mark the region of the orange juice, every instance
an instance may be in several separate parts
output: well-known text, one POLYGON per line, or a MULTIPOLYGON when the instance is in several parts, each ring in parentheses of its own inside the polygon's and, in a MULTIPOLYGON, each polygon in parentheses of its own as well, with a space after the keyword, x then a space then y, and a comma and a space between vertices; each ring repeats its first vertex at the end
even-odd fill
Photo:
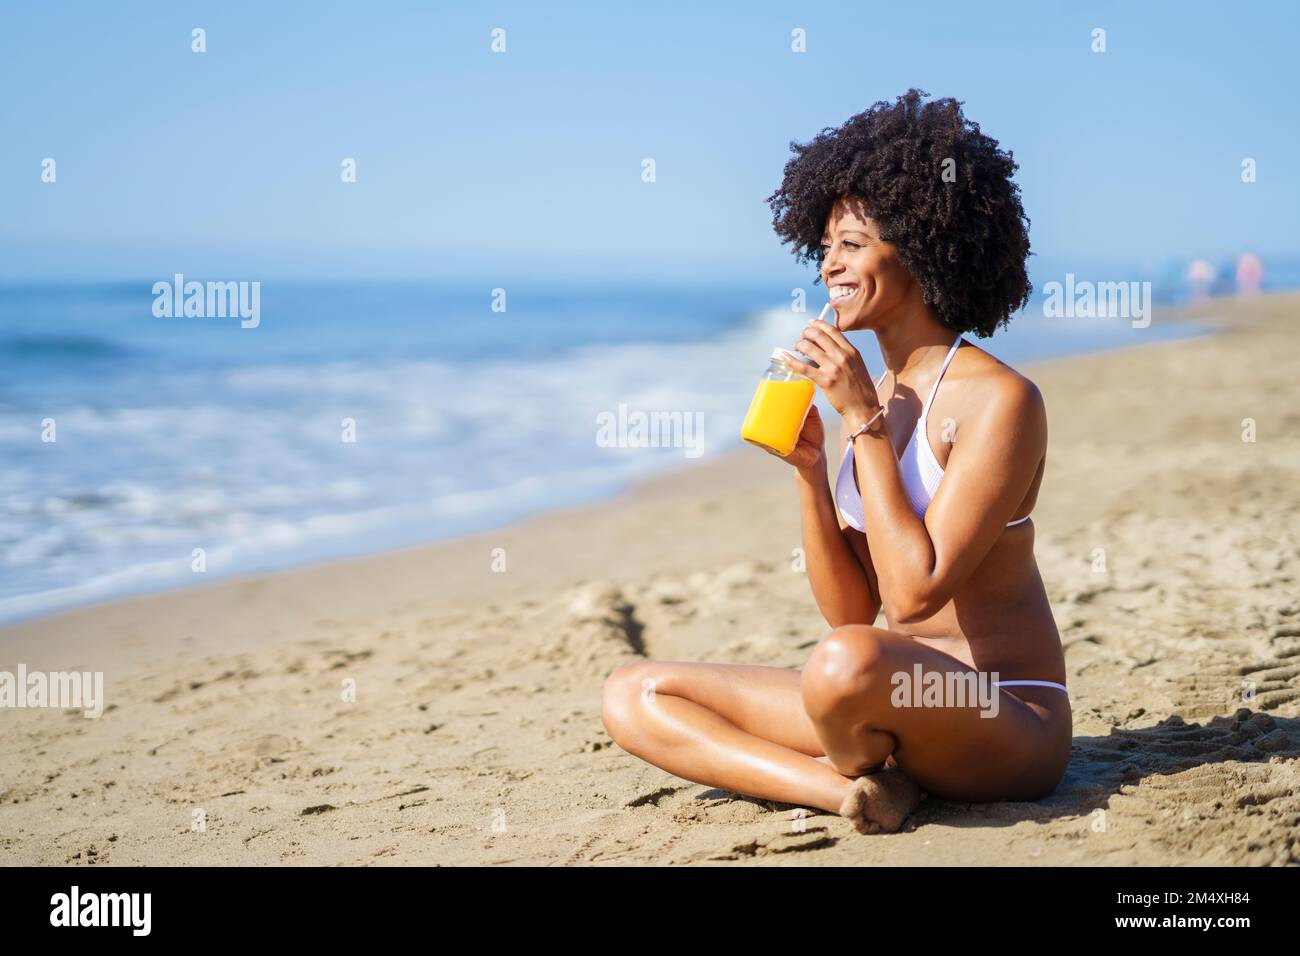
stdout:
POLYGON ((795 447, 814 397, 815 384, 789 365, 785 356, 788 352, 779 349, 774 352, 770 367, 758 385, 742 427, 741 436, 745 441, 768 449, 783 457, 788 456, 795 447))

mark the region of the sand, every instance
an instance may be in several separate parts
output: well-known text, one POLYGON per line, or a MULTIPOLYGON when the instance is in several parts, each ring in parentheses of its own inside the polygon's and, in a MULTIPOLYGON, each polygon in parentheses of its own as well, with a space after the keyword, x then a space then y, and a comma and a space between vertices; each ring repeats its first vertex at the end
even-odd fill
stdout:
POLYGON ((962 804, 928 798, 897 834, 859 835, 843 817, 718 791, 666 774, 613 746, 599 719, 602 679, 618 664, 644 657, 800 666, 827 629, 791 556, 800 541, 792 470, 751 448, 647 482, 615 501, 559 512, 450 543, 70 612, 0 631, 0 669, 104 669, 108 709, 97 721, 63 710, 0 709, 0 864, 621 864, 982 865, 1283 864, 1300 862, 1300 437, 1299 295, 1213 301, 1190 314, 1219 321, 1215 335, 1025 366, 1045 394, 1051 423, 1048 467, 1034 515, 1038 558, 1062 635, 1074 708, 1074 751, 1066 777, 1051 797, 1032 803, 962 804), (1241 440, 1245 418, 1255 420, 1256 441, 1241 440), (494 549, 504 549, 505 571, 493 570, 494 549))

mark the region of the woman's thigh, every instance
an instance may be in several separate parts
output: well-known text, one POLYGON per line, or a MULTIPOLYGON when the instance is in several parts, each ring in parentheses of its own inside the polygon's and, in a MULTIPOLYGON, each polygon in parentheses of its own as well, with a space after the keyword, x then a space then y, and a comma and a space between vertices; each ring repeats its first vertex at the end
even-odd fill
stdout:
POLYGON ((626 665, 615 672, 609 680, 620 694, 642 696, 652 693, 664 693, 690 700, 718 714, 746 732, 813 757, 823 757, 824 753, 801 698, 799 670, 772 666, 685 662, 647 661, 626 665))
POLYGON ((972 668, 946 654, 903 635, 864 625, 835 629, 818 647, 804 670, 805 701, 818 712, 818 722, 833 721, 892 734, 897 742, 892 756, 898 767, 930 793, 960 800, 1033 799, 1051 791, 1063 773, 1070 754, 1071 720, 1068 699, 1058 691, 1044 690, 1046 718, 1009 693, 990 686, 988 673, 980 686, 988 695, 964 699, 945 692, 936 703, 905 692, 942 679, 944 688, 956 688, 944 674, 979 675, 972 668))

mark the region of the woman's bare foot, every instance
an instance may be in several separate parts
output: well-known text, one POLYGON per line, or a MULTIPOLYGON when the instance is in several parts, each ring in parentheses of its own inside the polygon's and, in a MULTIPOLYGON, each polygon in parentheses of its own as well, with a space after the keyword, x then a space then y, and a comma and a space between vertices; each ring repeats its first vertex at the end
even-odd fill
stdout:
POLYGON ((900 771, 893 769, 892 763, 855 779, 839 810, 840 815, 850 820, 859 832, 866 834, 897 831, 907 817, 925 796, 918 786, 900 771))

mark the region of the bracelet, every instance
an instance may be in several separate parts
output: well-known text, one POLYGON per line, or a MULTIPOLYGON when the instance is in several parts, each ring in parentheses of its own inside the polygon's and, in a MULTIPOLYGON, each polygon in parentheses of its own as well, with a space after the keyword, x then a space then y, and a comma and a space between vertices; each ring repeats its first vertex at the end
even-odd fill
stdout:
POLYGON ((855 439, 867 431, 870 427, 880 416, 884 414, 885 410, 883 405, 867 422, 862 425, 849 436, 847 442, 850 446, 855 439))

